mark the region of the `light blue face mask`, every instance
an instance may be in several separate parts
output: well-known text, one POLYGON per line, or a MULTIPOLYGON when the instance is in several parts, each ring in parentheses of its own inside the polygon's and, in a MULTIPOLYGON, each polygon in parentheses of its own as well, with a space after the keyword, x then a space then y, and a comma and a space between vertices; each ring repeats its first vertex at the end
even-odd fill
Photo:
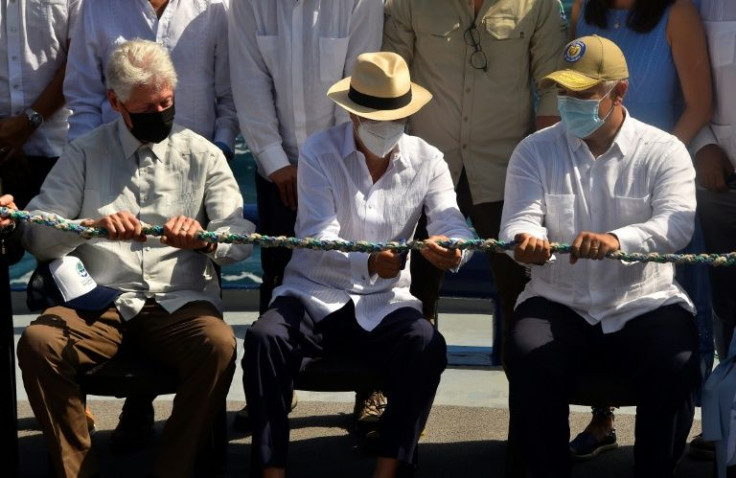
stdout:
POLYGON ((569 133, 581 139, 587 138, 600 128, 608 118, 613 110, 613 105, 603 119, 599 117, 599 110, 600 102, 608 96, 612 90, 612 88, 602 99, 583 99, 558 95, 557 100, 559 113, 563 124, 569 133))

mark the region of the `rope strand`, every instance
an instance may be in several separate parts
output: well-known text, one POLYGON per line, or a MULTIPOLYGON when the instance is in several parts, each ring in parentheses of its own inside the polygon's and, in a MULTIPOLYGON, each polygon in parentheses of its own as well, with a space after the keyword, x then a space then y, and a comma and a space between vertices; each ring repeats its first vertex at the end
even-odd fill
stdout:
MULTIPOLYGON (((376 252, 387 250, 398 252, 423 249, 425 241, 421 240, 378 242, 334 240, 322 240, 311 238, 300 238, 281 236, 268 236, 255 233, 246 235, 201 231, 197 238, 203 241, 230 244, 250 244, 265 247, 282 247, 293 249, 332 250, 346 252, 376 252)), ((606 258, 628 262, 648 262, 682 264, 699 264, 715 266, 736 266, 736 252, 717 254, 662 254, 654 252, 648 253, 628 253, 621 251, 607 253, 606 258)), ((108 236, 108 231, 103 228, 86 227, 53 214, 37 214, 0 207, 0 217, 9 218, 28 223, 42 225, 62 231, 74 233, 88 239, 108 236)), ((513 249, 516 243, 490 239, 474 239, 472 240, 450 240, 437 242, 443 247, 464 250, 479 250, 485 252, 503 252, 513 249)), ((143 233, 148 236, 159 237, 163 235, 163 226, 143 225, 143 233)), ((551 243, 551 253, 566 254, 571 253, 571 245, 563 243, 551 243)))

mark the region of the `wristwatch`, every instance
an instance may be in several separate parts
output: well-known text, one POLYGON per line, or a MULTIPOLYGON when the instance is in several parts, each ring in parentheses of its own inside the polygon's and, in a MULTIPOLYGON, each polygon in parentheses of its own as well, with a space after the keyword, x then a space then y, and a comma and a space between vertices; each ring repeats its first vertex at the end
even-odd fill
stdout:
POLYGON ((44 121, 43 116, 39 113, 31 108, 27 108, 24 112, 30 124, 34 129, 39 127, 44 121))

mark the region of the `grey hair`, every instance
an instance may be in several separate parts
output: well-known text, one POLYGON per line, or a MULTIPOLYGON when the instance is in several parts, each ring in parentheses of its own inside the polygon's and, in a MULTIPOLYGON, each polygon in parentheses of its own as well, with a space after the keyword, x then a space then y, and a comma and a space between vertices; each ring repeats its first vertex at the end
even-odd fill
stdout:
POLYGON ((160 44, 147 40, 137 38, 118 45, 112 52, 106 70, 106 85, 108 89, 114 91, 120 101, 124 102, 128 100, 134 87, 154 84, 159 89, 168 86, 175 90, 177 83, 177 75, 173 63, 167 50, 160 44))
POLYGON ((600 83, 600 87, 602 91, 609 91, 611 90, 622 81, 625 81, 623 80, 606 80, 600 83))

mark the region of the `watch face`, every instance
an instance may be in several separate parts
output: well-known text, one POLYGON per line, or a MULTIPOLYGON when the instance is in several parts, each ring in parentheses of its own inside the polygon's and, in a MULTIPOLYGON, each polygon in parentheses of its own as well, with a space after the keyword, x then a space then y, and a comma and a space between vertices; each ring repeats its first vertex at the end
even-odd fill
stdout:
POLYGON ((28 110, 27 112, 26 110, 26 115, 30 123, 33 127, 37 127, 40 126, 43 122, 43 118, 40 113, 36 112, 32 110, 28 110))

